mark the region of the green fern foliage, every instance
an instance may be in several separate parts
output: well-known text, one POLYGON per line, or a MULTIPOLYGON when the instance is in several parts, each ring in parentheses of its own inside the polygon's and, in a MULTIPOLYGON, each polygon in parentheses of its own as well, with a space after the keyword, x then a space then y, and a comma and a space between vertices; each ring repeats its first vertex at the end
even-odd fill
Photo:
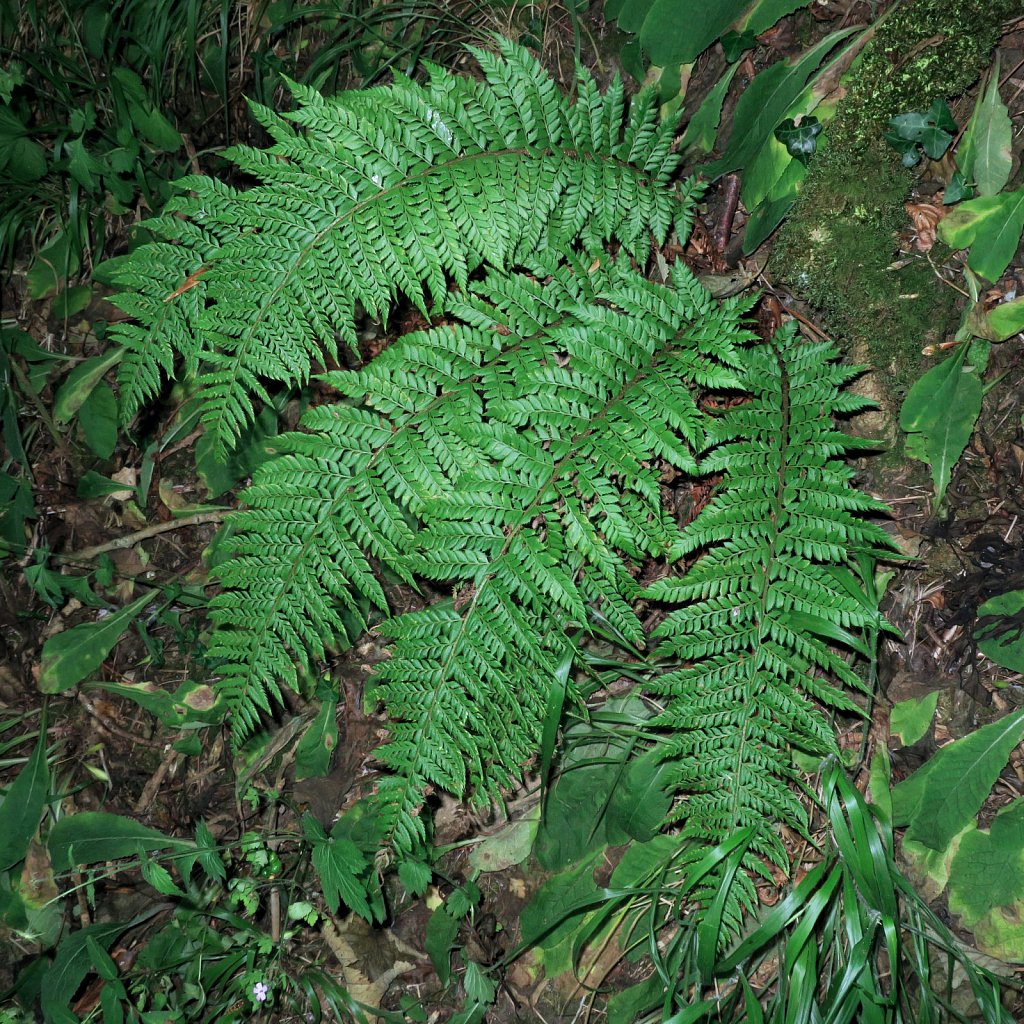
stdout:
MULTIPOLYGON (((693 856, 745 828, 754 830, 745 863, 750 872, 733 890, 726 918, 733 928, 756 901, 751 875, 772 879, 770 865, 789 868, 778 830, 780 822, 807 838, 806 813, 794 790, 801 784, 791 751, 823 755, 837 752, 833 731, 820 708, 860 713, 843 687, 863 692, 866 685, 837 650, 868 653, 862 638, 885 625, 878 612, 865 600, 854 570, 858 556, 891 556, 893 544, 881 528, 863 517, 884 511, 884 505, 852 487, 852 472, 840 456, 865 444, 834 429, 832 416, 860 411, 868 403, 841 388, 858 370, 835 363, 836 351, 828 344, 801 344, 791 323, 768 342, 746 352, 742 386, 752 397, 719 418, 701 470, 725 475, 720 491, 689 526, 673 557, 704 552, 685 576, 662 580, 646 591, 648 597, 678 606, 658 628, 659 653, 683 666, 656 679, 652 689, 667 702, 656 723, 668 732, 664 748, 680 798, 675 812, 693 856)), ((703 898, 710 901, 720 879, 710 876, 703 898)))
MULTIPOLYGON (((662 283, 644 276, 650 242, 688 233, 696 189, 674 185, 673 124, 660 122, 650 95, 627 101, 619 81, 602 94, 582 71, 570 103, 526 51, 500 40, 497 55, 475 50, 481 80, 431 68, 429 85, 397 77, 393 85, 329 99, 293 85, 296 109, 286 116, 255 110, 274 142, 267 150, 238 148, 231 159, 256 185, 244 191, 200 176, 185 179, 176 205, 147 226, 155 239, 121 265, 121 305, 135 319, 120 326, 123 415, 132 417, 171 375, 197 379, 205 427, 227 451, 274 388, 301 384, 355 338, 354 323, 363 312, 384 319, 401 295, 434 320, 434 326, 398 339, 361 370, 322 373, 327 400, 305 413, 300 430, 277 438, 230 524, 230 555, 216 568, 211 649, 239 742, 332 653, 372 626, 390 646, 371 691, 387 712, 390 736, 375 756, 387 770, 359 821, 401 854, 424 843, 423 799, 436 789, 481 802, 497 800, 536 755, 545 721, 560 704, 559 670, 600 623, 636 649, 647 642, 637 610, 643 599, 673 606, 657 633, 660 655, 675 666, 653 681, 686 859, 749 828, 746 868, 725 910, 731 928, 755 902, 754 879, 786 861, 778 824, 807 835, 792 753, 835 751, 824 709, 856 711, 848 691, 865 688, 838 650, 867 653, 862 637, 880 628, 851 568, 890 549, 885 533, 865 518, 883 506, 855 490, 842 456, 858 444, 835 429, 832 418, 861 408, 841 387, 855 371, 838 366, 830 346, 800 344, 792 327, 760 345, 742 323, 750 303, 714 300, 681 262, 662 283), (666 478, 719 474, 718 495, 683 532, 662 497, 666 478), (687 573, 643 590, 637 580, 652 561, 675 563, 699 556, 687 573), (395 581, 431 594, 427 607, 397 615, 388 596, 395 581), (729 394, 729 409, 718 413, 708 396, 729 394)), ((704 903, 720 879, 708 877, 704 903)))
POLYGON ((120 369, 123 417, 128 421, 159 388, 163 374, 201 372, 204 423, 221 451, 230 449, 273 384, 304 384, 313 366, 337 354, 339 343, 355 347, 354 320, 360 309, 385 320, 396 297, 404 295, 423 310, 442 308, 451 281, 464 290, 474 268, 525 265, 535 252, 591 249, 612 240, 644 258, 652 235, 660 242, 674 226, 685 236, 690 208, 670 180, 679 158, 672 151, 674 124, 658 121, 655 99, 647 93, 627 103, 619 80, 603 95, 582 69, 572 104, 523 48, 499 39, 500 56, 473 50, 485 77, 479 81, 432 66, 428 86, 397 75, 393 85, 326 98, 292 83, 296 109, 284 117, 256 106, 254 113, 274 141, 266 151, 239 146, 226 155, 259 184, 244 190, 198 175, 178 182, 183 195, 147 227, 158 240, 137 250, 120 270, 120 305, 138 321, 114 331, 127 352, 120 369))
POLYGON ((663 467, 692 474, 697 469, 692 452, 705 446, 708 418, 696 405, 698 388, 736 388, 744 303, 716 303, 683 265, 674 267, 671 288, 649 282, 623 258, 591 264, 573 259, 544 273, 488 274, 450 305, 450 324, 401 338, 361 372, 332 372, 324 379, 346 398, 308 413, 304 433, 287 436, 282 454, 262 467, 235 523, 237 553, 220 572, 225 591, 214 600, 214 655, 225 659, 223 682, 240 736, 253 726, 280 681, 295 685, 294 664, 309 666, 344 629, 343 610, 358 617, 363 606, 387 607, 373 565, 385 566, 406 580, 427 579, 452 591, 449 600, 383 623, 378 630, 393 640, 392 656, 379 673, 374 691, 388 712, 392 740, 376 753, 401 781, 389 787, 393 842, 408 849, 424 836, 417 810, 430 787, 490 800, 517 776, 536 750, 548 694, 560 655, 599 610, 632 644, 643 644, 633 571, 645 557, 666 557, 683 539, 663 508, 658 481, 663 467))

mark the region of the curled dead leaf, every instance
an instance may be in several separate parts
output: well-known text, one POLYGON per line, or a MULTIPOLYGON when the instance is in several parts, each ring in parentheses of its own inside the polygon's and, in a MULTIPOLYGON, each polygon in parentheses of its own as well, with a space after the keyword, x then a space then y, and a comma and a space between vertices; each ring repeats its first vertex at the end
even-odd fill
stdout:
POLYGON ((914 246, 919 252, 928 252, 933 248, 936 238, 936 227, 945 215, 945 209, 941 203, 942 196, 940 192, 935 198, 934 202, 905 203, 905 208, 913 224, 915 233, 914 246))

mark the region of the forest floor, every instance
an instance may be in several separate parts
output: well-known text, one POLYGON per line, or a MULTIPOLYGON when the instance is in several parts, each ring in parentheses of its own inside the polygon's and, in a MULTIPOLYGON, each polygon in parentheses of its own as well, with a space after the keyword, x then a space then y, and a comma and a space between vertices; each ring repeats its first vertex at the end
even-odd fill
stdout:
MULTIPOLYGON (((844 747, 890 752, 895 782, 923 763, 935 749, 1024 704, 1024 676, 998 667, 979 653, 975 636, 978 608, 991 597, 1024 588, 1024 354, 1019 336, 992 348, 982 413, 966 451, 954 470, 943 512, 936 516, 927 469, 920 462, 864 458, 858 463, 859 482, 892 509, 891 528, 908 560, 893 568, 883 608, 900 636, 885 639, 879 667, 878 694, 869 724, 846 723, 844 747), (934 730, 914 745, 902 748, 889 732, 892 705, 937 691, 940 695, 934 730)), ((138 704, 104 689, 102 683, 133 686, 144 683, 171 694, 196 673, 195 655, 204 625, 184 603, 158 621, 128 633, 103 662, 95 684, 49 698, 50 738, 58 747, 53 773, 63 781, 65 811, 107 810, 123 814, 172 835, 190 835, 201 818, 216 837, 266 829, 276 835, 297 834, 306 809, 326 825, 362 791, 386 722, 362 701, 363 685, 382 655, 372 634, 329 665, 330 677, 339 690, 337 755, 329 775, 296 782, 283 735, 249 763, 240 763, 216 728, 200 733, 198 747, 187 754, 174 745, 182 733, 138 704)), ((38 717, 42 697, 36 685, 43 642, 94 613, 74 597, 50 608, 26 577, 39 551, 54 554, 53 571, 95 573, 120 582, 127 600, 135 578, 202 588, 207 580, 207 552, 222 513, 213 507, 233 505, 235 491, 213 496, 196 470, 194 447, 200 431, 188 430, 148 452, 121 437, 101 473, 124 484, 124 492, 83 498, 79 482, 97 462, 48 412, 53 393, 46 388, 20 415, 34 423, 30 447, 36 506, 30 553, 19 564, 6 563, 0 582, 0 707, 7 740, 38 717), (193 526, 174 516, 194 505, 193 526)), ((447 1020, 451 1000, 425 951, 429 901, 406 899, 397 891, 388 926, 372 928, 351 917, 295 954, 306 963, 323 962, 361 1002, 396 1009, 401 995, 422 998, 427 1011, 447 1020)), ((517 960, 504 974, 490 1021, 583 1021, 599 1000, 595 987, 621 988, 640 979, 645 967, 599 950, 576 970, 547 978, 531 956, 517 960)), ((477 964, 494 965, 515 949, 520 913, 545 876, 528 861, 475 876, 482 892, 479 911, 457 939, 477 964)), ((101 296, 69 320, 57 317, 46 301, 29 301, 16 276, 4 315, 46 350, 86 358, 104 351, 95 326, 121 315, 101 296)), ((436 843, 451 848, 441 865, 449 887, 476 874, 470 856, 477 843, 506 824, 440 799, 435 807, 436 843)), ((75 897, 82 920, 138 914, 149 898, 137 875, 118 875, 75 897)), ((706 241, 717 234, 723 203, 712 191, 685 257, 699 274, 720 272, 706 241)), ((981 813, 983 822, 1024 791, 1024 756, 1017 750, 981 813)), ((777 310, 798 314, 818 334, 815 312, 762 276, 757 281, 777 310)), ((178 397, 170 392, 147 432, 157 437, 176 418, 178 397)), ((997 287, 1024 294, 1024 263, 1015 260, 997 287)), ((528 786, 508 799, 517 816, 525 816, 540 797, 528 786)), ((73 1008, 81 1017, 97 1006, 98 989, 81 990, 73 1008)), ((288 713, 307 723, 316 707, 290 694, 288 713)), ((922 177, 912 202, 933 203, 935 183, 922 177)), ((910 219, 898 246, 910 252, 919 238, 910 219)), ((711 89, 698 63, 689 86, 699 94, 711 89)), ((366 333, 367 356, 388 341, 366 333)), ((412 608, 422 595, 397 592, 398 602, 412 608)), ((678 507, 696 500, 690 493, 666 495, 678 507)), ((1006 50, 1002 67, 1013 67, 1020 54, 1006 50)), ((416 325, 412 314, 395 320, 404 329, 416 325)), ((1024 122, 1019 102, 1013 121, 1018 134, 1024 122)), ((771 241, 754 258, 763 267, 771 241)), ((565 38, 554 59, 572 52, 565 38)), ((24 755, 26 748, 14 744, 6 756, 24 755)), ((15 949, 10 970, 25 963, 15 949)), ((732 229, 742 229, 742 209, 732 229)))

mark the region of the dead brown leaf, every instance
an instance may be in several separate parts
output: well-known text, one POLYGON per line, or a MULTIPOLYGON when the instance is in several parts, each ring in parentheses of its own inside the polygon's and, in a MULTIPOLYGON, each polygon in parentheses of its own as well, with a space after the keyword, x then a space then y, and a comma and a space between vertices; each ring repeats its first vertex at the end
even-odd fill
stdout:
POLYGON ((921 252, 929 252, 935 244, 936 236, 936 227, 945 214, 945 209, 941 204, 941 193, 935 197, 937 202, 906 203, 905 207, 914 227, 915 232, 914 247, 921 252))

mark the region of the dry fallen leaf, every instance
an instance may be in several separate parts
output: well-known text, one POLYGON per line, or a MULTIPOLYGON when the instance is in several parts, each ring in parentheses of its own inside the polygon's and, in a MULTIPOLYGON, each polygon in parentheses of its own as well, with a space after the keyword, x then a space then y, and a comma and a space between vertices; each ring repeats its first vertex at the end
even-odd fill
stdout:
POLYGON ((906 203, 905 207, 914 227, 916 237, 914 241, 915 248, 919 251, 924 252, 930 251, 934 245, 936 238, 936 227, 945 214, 945 209, 941 204, 941 193, 935 197, 938 202, 906 203))

